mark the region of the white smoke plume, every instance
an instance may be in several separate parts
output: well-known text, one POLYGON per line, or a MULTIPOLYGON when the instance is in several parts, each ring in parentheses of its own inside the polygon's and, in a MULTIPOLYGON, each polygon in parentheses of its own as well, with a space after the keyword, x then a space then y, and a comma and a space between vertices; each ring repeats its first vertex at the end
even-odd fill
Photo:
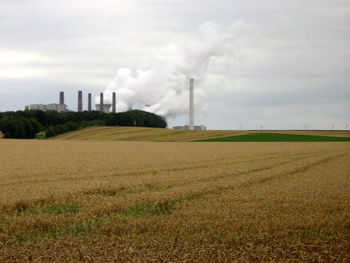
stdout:
MULTIPOLYGON (((204 77, 208 66, 211 60, 217 57, 224 56, 229 49, 232 39, 231 28, 227 29, 223 29, 218 25, 211 22, 205 22, 198 28, 198 39, 183 47, 181 54, 171 55, 159 55, 155 56, 149 69, 145 70, 133 70, 126 68, 120 68, 111 82, 109 83, 104 92, 105 103, 112 103, 112 92, 116 92, 116 96, 117 100, 116 107, 117 112, 125 111, 132 108, 135 105, 144 105, 143 110, 157 114, 167 118, 174 118, 188 113, 189 107, 189 78, 195 78, 194 100, 196 112, 202 112, 206 110, 205 94, 200 84, 204 77)), ((94 102, 99 103, 99 97, 96 97, 94 102)))

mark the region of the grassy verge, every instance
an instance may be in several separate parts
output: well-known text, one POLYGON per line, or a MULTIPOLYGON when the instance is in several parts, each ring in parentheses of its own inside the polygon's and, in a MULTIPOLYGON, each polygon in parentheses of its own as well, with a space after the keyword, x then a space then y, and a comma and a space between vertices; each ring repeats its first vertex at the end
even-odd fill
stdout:
POLYGON ((204 142, 343 142, 350 141, 350 137, 335 137, 327 136, 305 135, 290 134, 268 133, 255 133, 251 134, 247 134, 227 137, 213 138, 202 140, 197 141, 204 142))

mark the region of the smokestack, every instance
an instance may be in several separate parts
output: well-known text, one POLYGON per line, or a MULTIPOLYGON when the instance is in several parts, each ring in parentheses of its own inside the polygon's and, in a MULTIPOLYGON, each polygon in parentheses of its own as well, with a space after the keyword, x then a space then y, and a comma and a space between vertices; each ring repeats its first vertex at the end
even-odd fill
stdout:
POLYGON ((100 111, 103 112, 104 108, 104 103, 103 94, 101 91, 100 96, 100 111))
POLYGON ((194 129, 194 112, 193 97, 194 81, 194 80, 192 77, 190 80, 190 90, 189 107, 189 129, 192 130, 194 129))
POLYGON ((92 104, 91 93, 88 93, 88 111, 91 111, 92 109, 92 104))
POLYGON ((82 103, 82 91, 80 91, 82 90, 78 91, 78 112, 82 112, 82 108, 83 104, 82 103))
POLYGON ((62 91, 61 90, 60 95, 59 104, 64 104, 64 92, 62 91))
POLYGON ((117 93, 113 92, 112 103, 112 112, 115 113, 116 113, 116 94, 117 93))

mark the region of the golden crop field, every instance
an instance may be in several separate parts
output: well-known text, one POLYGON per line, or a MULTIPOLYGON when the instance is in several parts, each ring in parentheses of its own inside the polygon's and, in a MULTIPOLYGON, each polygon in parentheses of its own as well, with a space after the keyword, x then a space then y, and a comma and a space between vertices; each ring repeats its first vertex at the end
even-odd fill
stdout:
POLYGON ((301 143, 251 143, 138 142, 79 140, 13 140, 1 139, 0 147, 0 262, 266 262, 350 262, 350 143, 345 142, 301 143))
POLYGON ((288 131, 289 130, 278 131, 266 130, 262 131, 218 130, 209 130, 205 131, 166 129, 162 128, 130 127, 107 127, 93 127, 63 134, 54 138, 54 139, 69 140, 105 140, 150 141, 164 141, 169 142, 202 140, 217 137, 224 137, 258 132, 269 133, 273 132, 293 134, 318 135, 333 136, 350 137, 350 132, 345 130, 332 131, 322 130, 310 130, 306 131, 302 130, 298 130, 288 131))
POLYGON ((57 136, 55 139, 68 140, 110 140, 137 141, 164 141, 168 142, 179 141, 190 141, 211 138, 244 134, 247 132, 241 131, 226 131, 220 130, 216 131, 214 130, 202 131, 169 129, 159 128, 137 127, 109 127, 103 126, 101 127, 93 127, 71 132, 57 136))

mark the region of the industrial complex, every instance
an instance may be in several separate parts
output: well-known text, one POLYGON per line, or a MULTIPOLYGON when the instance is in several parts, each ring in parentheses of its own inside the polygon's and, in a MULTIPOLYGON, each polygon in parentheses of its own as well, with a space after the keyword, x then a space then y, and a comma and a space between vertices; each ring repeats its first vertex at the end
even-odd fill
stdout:
MULTIPOLYGON (((64 92, 60 90, 59 103, 43 104, 32 104, 25 106, 25 110, 40 110, 44 111, 53 110, 58 112, 67 111, 68 111, 68 107, 64 102, 64 92)), ((116 113, 116 94, 117 93, 113 92, 113 99, 112 104, 105 104, 104 101, 103 97, 103 93, 100 93, 100 102, 99 104, 95 104, 95 107, 97 111, 101 111, 107 113, 112 112, 116 113)), ((78 98, 77 111, 82 113, 83 109, 83 93, 80 89, 78 92, 78 98)), ((92 111, 92 97, 91 93, 88 93, 88 111, 92 111)))
POLYGON ((66 111, 68 110, 66 104, 64 104, 64 93, 62 90, 60 93, 59 101, 58 105, 57 103, 47 104, 31 104, 27 106, 25 106, 25 110, 43 110, 41 111, 53 110, 59 112, 66 111))
MULTIPOLYGON (((206 130, 206 126, 202 125, 196 126, 194 124, 194 79, 191 78, 189 82, 189 125, 177 126, 173 127, 174 129, 195 130, 206 130)), ((52 110, 60 112, 68 111, 68 106, 64 102, 64 92, 60 90, 59 97, 59 103, 43 104, 32 104, 25 106, 25 110, 40 110, 45 111, 52 110)), ((107 113, 111 112, 116 113, 116 92, 112 92, 112 104, 104 103, 104 95, 102 91, 100 94, 100 100, 98 104, 95 104, 95 110, 107 113)), ((78 96, 77 111, 82 113, 83 109, 83 94, 82 90, 78 90, 78 96)), ((87 107, 88 111, 92 111, 92 94, 88 92, 88 105, 87 107)))

